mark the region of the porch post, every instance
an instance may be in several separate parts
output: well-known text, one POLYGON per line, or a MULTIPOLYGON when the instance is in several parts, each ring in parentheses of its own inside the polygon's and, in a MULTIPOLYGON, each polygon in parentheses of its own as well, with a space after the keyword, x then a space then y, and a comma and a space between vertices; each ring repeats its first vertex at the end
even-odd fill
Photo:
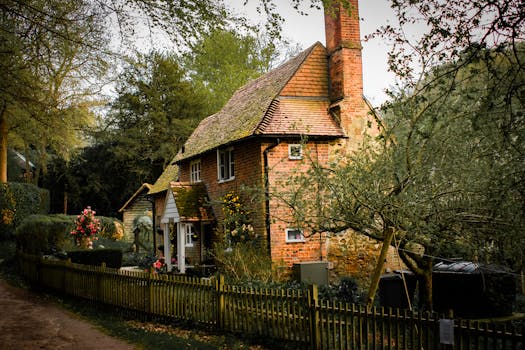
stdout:
POLYGON ((167 266, 167 271, 172 271, 171 254, 171 245, 169 227, 169 223, 164 223, 163 233, 164 243, 164 252, 165 262, 167 266))
POLYGON ((185 242, 186 228, 184 223, 178 222, 177 225, 178 225, 177 236, 177 256, 178 268, 180 273, 185 273, 185 242))

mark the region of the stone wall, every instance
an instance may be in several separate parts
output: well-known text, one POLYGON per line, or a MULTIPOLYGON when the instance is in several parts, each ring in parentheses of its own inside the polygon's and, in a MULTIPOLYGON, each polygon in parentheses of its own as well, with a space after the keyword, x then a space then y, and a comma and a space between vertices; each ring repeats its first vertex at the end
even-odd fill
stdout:
MULTIPOLYGON (((327 253, 331 268, 330 271, 330 280, 335 282, 340 278, 346 276, 352 277, 356 279, 361 287, 368 288, 372 274, 377 264, 378 257, 382 246, 382 242, 377 241, 349 230, 343 233, 330 237, 327 241, 327 253)), ((392 271, 406 268, 399 258, 394 248, 390 247, 384 267, 383 272, 390 270, 392 271)))

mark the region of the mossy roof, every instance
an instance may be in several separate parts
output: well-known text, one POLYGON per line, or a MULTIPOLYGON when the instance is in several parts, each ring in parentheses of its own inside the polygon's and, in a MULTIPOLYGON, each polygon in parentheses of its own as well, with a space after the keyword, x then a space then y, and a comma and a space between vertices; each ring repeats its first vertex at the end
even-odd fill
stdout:
POLYGON ((194 183, 172 182, 170 185, 178 211, 181 217, 181 221, 210 221, 214 218, 209 202, 206 189, 204 183, 194 183))
POLYGON ((178 176, 178 166, 173 164, 169 164, 160 176, 156 181, 151 187, 148 193, 151 194, 156 194, 167 190, 170 186, 170 182, 177 180, 178 176))
POLYGON ((244 139, 257 134, 258 128, 268 119, 267 114, 275 109, 275 100, 286 85, 317 46, 322 44, 318 42, 277 68, 254 80, 239 89, 219 112, 206 118, 199 124, 185 144, 183 150, 175 158, 174 162, 194 157, 212 149, 244 139))

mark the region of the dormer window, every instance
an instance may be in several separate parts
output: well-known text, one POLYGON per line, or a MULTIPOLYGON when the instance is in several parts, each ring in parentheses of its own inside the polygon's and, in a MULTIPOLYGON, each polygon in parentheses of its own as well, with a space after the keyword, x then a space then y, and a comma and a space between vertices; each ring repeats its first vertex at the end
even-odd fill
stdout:
POLYGON ((190 163, 190 182, 193 183, 201 182, 201 160, 200 159, 196 160, 195 160, 190 163))
POLYGON ((222 149, 217 150, 218 177, 219 182, 228 181, 234 179, 234 155, 233 150, 234 152, 233 146, 228 148, 222 149))

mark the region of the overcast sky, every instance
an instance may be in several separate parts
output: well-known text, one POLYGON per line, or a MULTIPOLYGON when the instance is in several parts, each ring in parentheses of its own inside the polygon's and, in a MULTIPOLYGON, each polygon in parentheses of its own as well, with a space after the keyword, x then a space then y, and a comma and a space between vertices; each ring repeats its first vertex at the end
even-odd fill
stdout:
MULTIPOLYGON (((387 71, 387 46, 377 39, 367 42, 363 42, 363 59, 364 93, 374 106, 379 106, 386 98, 384 90, 394 83, 394 76, 387 71)), ((278 11, 285 20, 282 36, 299 43, 304 49, 319 41, 325 45, 324 19, 322 10, 311 10, 307 8, 309 16, 301 16, 291 5, 291 0, 276 0, 278 11)), ((359 10, 361 19, 361 37, 371 33, 381 25, 388 23, 395 24, 394 16, 386 0, 359 0, 359 10)), ((223 0, 230 6, 245 14, 255 23, 260 22, 255 8, 259 0, 248 0, 248 4, 244 6, 244 0, 223 0)), ((304 0, 305 4, 309 4, 309 0, 304 0)))

